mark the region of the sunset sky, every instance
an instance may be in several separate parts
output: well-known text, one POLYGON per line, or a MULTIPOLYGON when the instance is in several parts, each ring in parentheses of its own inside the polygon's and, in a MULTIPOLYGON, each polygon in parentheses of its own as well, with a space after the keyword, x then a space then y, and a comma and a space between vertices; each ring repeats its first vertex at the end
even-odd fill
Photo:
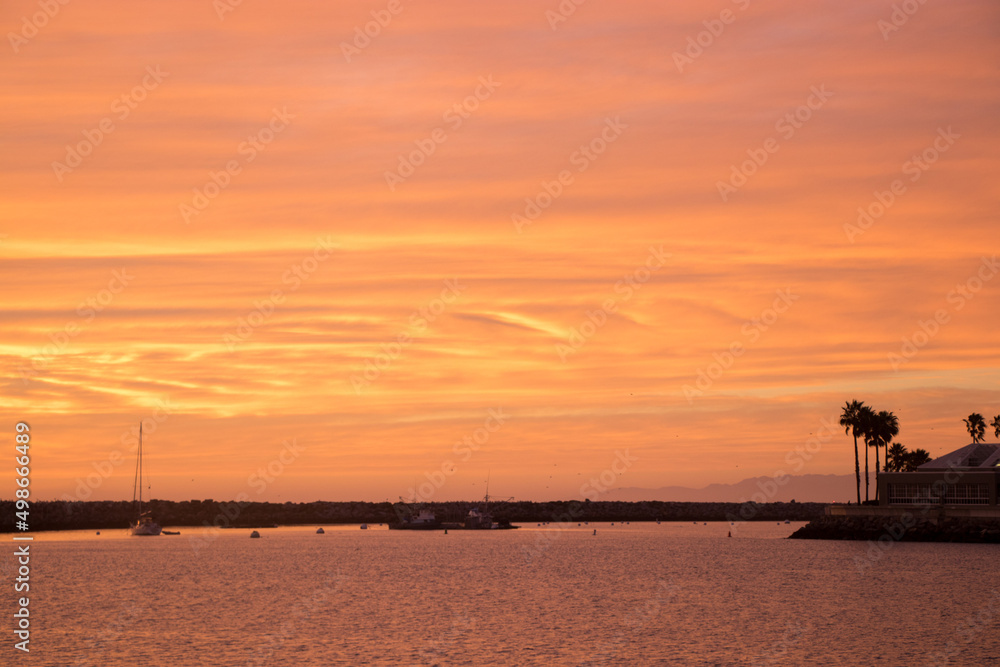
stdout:
POLYGON ((398 499, 433 477, 441 481, 427 500, 475 499, 485 492, 524 500, 583 499, 582 485, 630 454, 614 486, 699 486, 777 472, 852 473, 852 439, 826 427, 850 398, 896 413, 901 443, 939 454, 969 443, 962 417, 1000 414, 998 219, 1000 204, 1000 5, 989 0, 913 3, 909 16, 888 0, 631 2, 560 2, 214 2, 51 2, 49 18, 37 1, 14 0, 0 7, 6 43, 2 50, 0 276, 5 287, 0 332, 3 424, 31 424, 33 498, 131 499, 135 457, 131 432, 143 419, 152 497, 285 501, 398 499), (806 460, 795 452, 819 434, 821 447, 806 460))

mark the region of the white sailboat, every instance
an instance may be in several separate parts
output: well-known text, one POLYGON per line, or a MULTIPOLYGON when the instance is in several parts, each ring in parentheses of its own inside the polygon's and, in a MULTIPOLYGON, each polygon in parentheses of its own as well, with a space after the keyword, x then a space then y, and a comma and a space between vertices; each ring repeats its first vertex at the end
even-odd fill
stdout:
POLYGON ((140 428, 136 474, 134 489, 133 502, 136 502, 136 495, 138 495, 138 516, 135 522, 129 525, 129 534, 135 536, 155 536, 161 534, 161 526, 153 520, 149 511, 144 513, 142 510, 142 424, 140 421, 140 428))

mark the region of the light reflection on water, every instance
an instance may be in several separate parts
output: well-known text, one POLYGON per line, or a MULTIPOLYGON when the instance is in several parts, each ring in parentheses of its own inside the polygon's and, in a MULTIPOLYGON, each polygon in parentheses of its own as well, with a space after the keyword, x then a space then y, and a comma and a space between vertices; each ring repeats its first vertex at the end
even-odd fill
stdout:
POLYGON ((315 535, 316 526, 261 529, 262 539, 249 540, 249 530, 208 531, 181 527, 182 535, 135 539, 118 530, 39 534, 32 544, 32 651, 24 665, 183 665, 478 664, 924 665, 948 649, 951 665, 981 665, 1000 660, 1000 566, 995 545, 895 544, 872 562, 867 543, 782 540, 799 526, 762 522, 731 526, 727 523, 596 524, 568 527, 526 525, 516 531, 389 532, 385 527, 325 526, 326 535, 315 535))

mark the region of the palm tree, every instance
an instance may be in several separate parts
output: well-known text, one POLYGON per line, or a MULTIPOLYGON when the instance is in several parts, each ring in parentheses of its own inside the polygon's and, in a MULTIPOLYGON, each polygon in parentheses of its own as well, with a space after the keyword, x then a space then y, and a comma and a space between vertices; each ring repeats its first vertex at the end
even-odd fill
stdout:
POLYGON ((875 412, 871 407, 863 405, 859 408, 857 416, 860 426, 860 431, 865 443, 865 484, 866 488, 865 501, 869 501, 869 492, 870 486, 868 449, 873 446, 874 423, 877 417, 875 412))
POLYGON ((889 472, 899 472, 903 470, 906 464, 906 460, 910 453, 906 449, 901 443, 896 442, 887 448, 885 469, 889 472))
POLYGON ((931 460, 928 452, 924 449, 918 448, 908 454, 904 471, 909 472, 916 470, 921 465, 931 460))
POLYGON ((968 418, 963 420, 969 433, 973 439, 973 444, 976 444, 984 439, 985 431, 985 421, 982 415, 978 413, 971 413, 968 418))
POLYGON ((846 402, 839 422, 840 425, 845 427, 845 434, 853 434, 854 442, 856 477, 857 499, 859 506, 861 502, 860 493, 860 468, 857 439, 859 435, 863 435, 858 415, 864 404, 856 400, 850 402, 846 402))
POLYGON ((1000 413, 994 417, 992 422, 990 425, 994 427, 995 431, 995 437, 1000 439, 1000 413))
POLYGON ((875 414, 871 417, 870 432, 870 437, 876 452, 876 490, 875 499, 878 500, 878 479, 880 471, 879 454, 879 447, 882 446, 886 447, 886 461, 888 465, 888 447, 894 437, 899 434, 898 418, 891 412, 882 410, 875 414))

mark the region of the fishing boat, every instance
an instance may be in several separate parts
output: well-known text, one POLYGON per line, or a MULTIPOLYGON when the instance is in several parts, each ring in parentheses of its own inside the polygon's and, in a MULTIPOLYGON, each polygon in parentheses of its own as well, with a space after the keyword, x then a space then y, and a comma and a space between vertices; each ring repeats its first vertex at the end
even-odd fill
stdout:
POLYGON ((406 530, 433 530, 441 527, 442 523, 438 520, 433 512, 427 509, 422 509, 415 515, 411 514, 400 517, 399 522, 389 524, 389 529, 406 530))
MULTIPOLYGON (((509 520, 503 520, 495 521, 489 509, 490 497, 488 492, 489 488, 489 480, 487 480, 486 494, 481 506, 471 508, 466 516, 465 521, 462 528, 468 530, 508 530, 520 528, 516 526, 510 524, 509 520)), ((514 499, 512 498, 499 502, 508 502, 514 499)))
POLYGON ((142 424, 140 421, 140 426, 136 473, 134 485, 133 503, 136 503, 136 497, 138 497, 138 513, 136 521, 129 526, 129 534, 133 536, 157 536, 161 534, 161 526, 153 520, 149 511, 143 513, 142 506, 142 486, 143 482, 142 473, 142 424))

